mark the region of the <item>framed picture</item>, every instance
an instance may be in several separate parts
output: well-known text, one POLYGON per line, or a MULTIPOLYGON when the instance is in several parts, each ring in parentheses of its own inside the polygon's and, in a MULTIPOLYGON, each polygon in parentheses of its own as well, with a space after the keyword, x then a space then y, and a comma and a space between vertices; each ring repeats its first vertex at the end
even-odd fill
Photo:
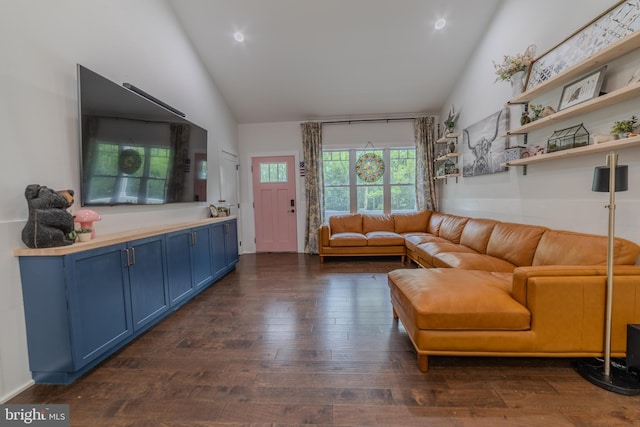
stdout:
POLYGON ((525 89, 530 90, 590 57, 635 32, 640 31, 640 0, 624 0, 618 2, 612 7, 577 31, 568 38, 540 56, 536 58, 529 70, 525 89))
POLYGON ((582 77, 575 81, 564 86, 557 111, 559 111, 594 98, 598 96, 603 83, 604 75, 607 67, 606 65, 582 77))
POLYGON ((504 165, 505 153, 508 137, 500 137, 508 132, 509 120, 509 109, 505 108, 464 129, 463 132, 462 156, 463 164, 463 176, 466 177, 489 174, 507 171, 504 165))
POLYGON ((634 84, 640 82, 640 66, 633 74, 630 78, 627 84, 628 85, 634 84))

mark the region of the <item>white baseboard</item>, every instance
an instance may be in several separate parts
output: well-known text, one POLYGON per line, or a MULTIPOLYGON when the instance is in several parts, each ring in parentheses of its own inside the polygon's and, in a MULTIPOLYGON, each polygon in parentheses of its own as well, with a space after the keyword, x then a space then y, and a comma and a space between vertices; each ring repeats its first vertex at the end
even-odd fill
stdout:
POLYGON ((0 396, 0 403, 5 403, 11 399, 24 391, 36 383, 32 380, 29 381, 22 386, 6 394, 7 395, 0 396))

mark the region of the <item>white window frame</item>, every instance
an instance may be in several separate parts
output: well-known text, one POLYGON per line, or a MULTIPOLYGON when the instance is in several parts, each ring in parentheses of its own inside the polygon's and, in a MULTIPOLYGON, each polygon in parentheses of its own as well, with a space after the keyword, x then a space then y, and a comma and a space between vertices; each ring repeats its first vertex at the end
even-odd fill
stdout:
MULTIPOLYGON (((392 213, 391 206, 391 191, 392 187, 396 187, 412 185, 415 190, 415 178, 413 184, 391 184, 391 166, 391 150, 413 150, 415 154, 415 147, 386 147, 377 149, 365 150, 361 148, 346 148, 324 149, 323 152, 349 152, 349 185, 349 213, 354 214, 359 212, 364 213, 372 213, 377 214, 379 213, 388 214, 392 213), (351 165, 355 165, 358 156, 356 152, 363 152, 365 151, 382 151, 382 157, 385 164, 385 168, 382 179, 383 183, 381 185, 383 189, 383 211, 372 211, 358 210, 357 191, 359 187, 378 186, 381 184, 364 184, 359 181, 356 175, 355 168, 351 165)), ((331 215, 328 215, 325 207, 325 218, 335 215, 345 214, 348 212, 337 212, 331 215)), ((397 210, 392 212, 398 213, 401 212, 416 212, 416 207, 412 210, 397 210)), ((345 185, 333 186, 327 186, 325 181, 325 189, 328 187, 345 187, 345 185)), ((418 160, 414 156, 414 161, 418 160)))

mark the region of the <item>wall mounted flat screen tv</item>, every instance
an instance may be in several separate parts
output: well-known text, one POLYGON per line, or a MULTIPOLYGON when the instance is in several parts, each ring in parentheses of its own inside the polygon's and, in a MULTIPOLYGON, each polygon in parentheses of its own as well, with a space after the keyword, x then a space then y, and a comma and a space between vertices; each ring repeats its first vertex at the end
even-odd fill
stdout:
POLYGON ((81 146, 81 202, 83 206, 116 205, 141 205, 206 201, 207 173, 207 131, 166 108, 127 88, 113 82, 78 64, 78 74, 81 146))

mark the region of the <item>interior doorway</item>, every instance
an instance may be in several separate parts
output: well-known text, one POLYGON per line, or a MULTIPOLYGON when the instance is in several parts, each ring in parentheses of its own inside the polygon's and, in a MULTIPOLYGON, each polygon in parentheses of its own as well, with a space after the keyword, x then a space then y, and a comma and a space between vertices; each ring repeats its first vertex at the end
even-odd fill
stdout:
POLYGON ((234 154, 221 150, 220 161, 220 198, 226 201, 230 207, 231 215, 238 215, 239 197, 239 169, 238 156, 234 154))
POLYGON ((297 252, 297 216, 296 211, 297 207, 295 181, 295 161, 294 156, 274 156, 270 157, 252 157, 252 170, 254 205, 254 213, 256 242, 256 252, 297 252))

